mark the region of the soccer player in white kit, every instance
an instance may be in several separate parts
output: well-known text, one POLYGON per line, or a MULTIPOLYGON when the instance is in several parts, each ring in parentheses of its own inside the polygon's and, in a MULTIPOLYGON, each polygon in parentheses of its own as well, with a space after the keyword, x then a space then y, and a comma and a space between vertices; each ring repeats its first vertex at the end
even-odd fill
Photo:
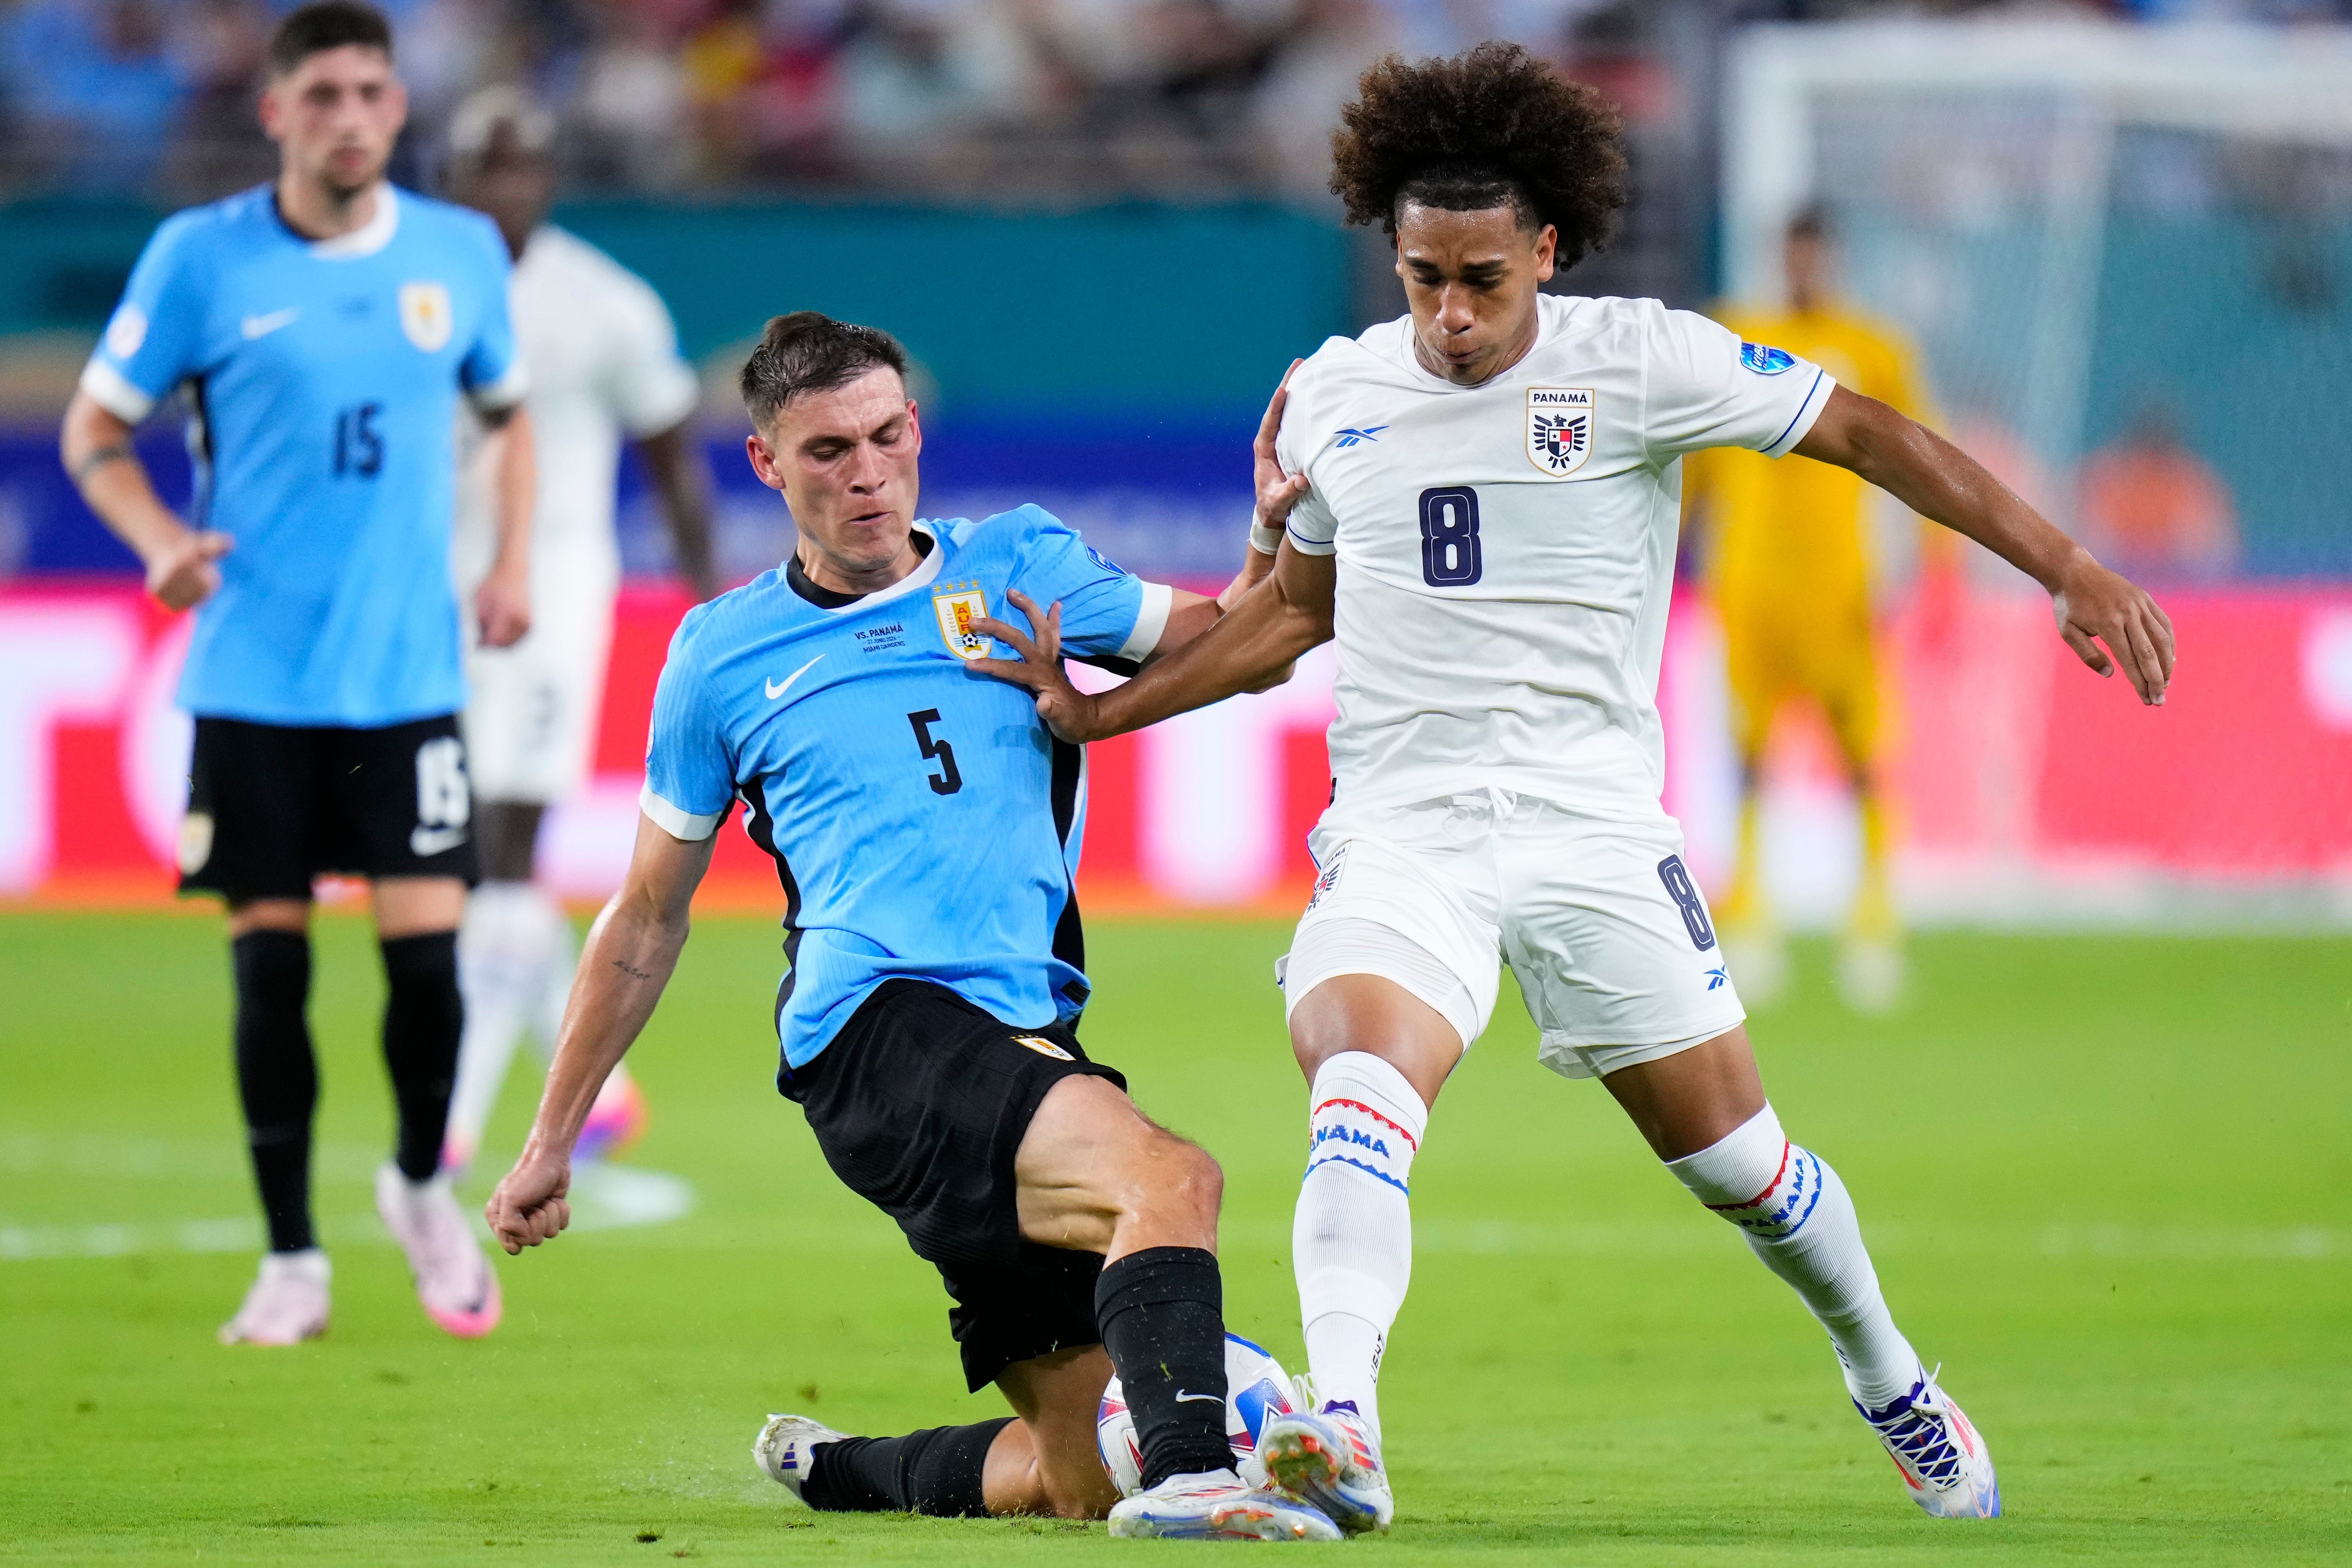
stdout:
MULTIPOLYGON (((520 1037, 527 1031, 551 1051, 577 959, 563 910, 532 879, 541 815, 583 783, 594 744, 621 572, 614 524, 616 472, 623 438, 634 441, 671 528, 678 570, 698 601, 717 592, 709 549, 707 477, 692 437, 699 382, 677 352, 674 324, 655 289, 596 248, 546 220, 553 192, 552 116, 516 89, 499 86, 474 95, 452 116, 450 194, 495 219, 514 258, 510 300, 518 342, 534 377, 530 398, 541 480, 532 524, 532 631, 511 648, 468 647, 469 705, 465 713, 484 880, 468 903, 458 950, 467 1016, 445 1147, 445 1166, 463 1170, 476 1151, 520 1037)), ((642 1129, 645 1103, 625 1068, 615 1068, 592 1113, 582 1148, 590 1156, 615 1152, 642 1129)), ((462 485, 454 550, 458 581, 468 587, 489 565, 491 538, 488 487, 462 485)))
POLYGON ((1568 1078, 1600 1077, 1675 1176, 1732 1224, 1829 1331, 1852 1398, 1931 1516, 1997 1515, 2000 1489, 1985 1445, 1899 1331, 1880 1292, 1850 1196, 1832 1167, 1786 1137, 1765 1094, 1705 901, 1684 866, 1679 826, 1660 808, 1664 749, 1654 695, 1671 588, 1684 454, 1718 445, 1839 463, 2012 562, 2052 592, 2061 635, 2100 674, 2121 665, 2144 702, 2159 703, 2173 663, 2170 626, 2152 599, 2081 550, 1958 451, 1890 407, 1840 388, 1816 366, 1654 301, 1541 296, 1538 286, 1595 245, 1624 195, 1614 111, 1512 46, 1494 44, 1451 59, 1376 66, 1343 117, 1334 183, 1353 222, 1381 221, 1392 235, 1412 312, 1294 365, 1277 436, 1258 440, 1259 548, 1279 551, 1268 584, 1195 643, 1108 693, 1080 695, 1061 673, 1057 613, 1014 599, 1032 626, 982 624, 1024 656, 979 667, 1030 688, 1055 731, 1076 742, 1129 731, 1242 690, 1321 641, 1338 641, 1338 716, 1328 736, 1335 795, 1310 841, 1320 873, 1282 973, 1295 1051, 1310 1084, 1310 1151, 1293 1237, 1314 1399, 1260 1435, 1268 1470, 1351 1531, 1385 1529, 1393 1509, 1381 1454, 1375 1377, 1411 1273, 1409 1173, 1441 1085, 1487 1022, 1507 962, 1541 1032, 1540 1058, 1568 1078))

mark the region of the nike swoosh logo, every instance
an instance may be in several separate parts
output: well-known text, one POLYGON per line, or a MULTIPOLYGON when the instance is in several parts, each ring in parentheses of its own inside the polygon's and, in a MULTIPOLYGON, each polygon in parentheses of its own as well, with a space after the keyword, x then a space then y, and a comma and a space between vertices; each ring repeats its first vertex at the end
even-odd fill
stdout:
POLYGON ((1224 1404, 1223 1396, 1213 1394, 1201 1394, 1186 1393, 1180 1390, 1174 1396, 1178 1402, 1204 1402, 1224 1404))
POLYGON ((285 309, 266 314, 247 315, 240 321, 243 337, 248 341, 257 340, 292 323, 299 317, 299 307, 285 309))
POLYGON ((434 828, 420 826, 413 829, 409 841, 412 853, 420 858, 429 858, 445 852, 467 842, 469 830, 463 826, 434 828))
POLYGON ((779 698, 803 674, 824 656, 821 654, 810 660, 780 682, 772 679, 766 682, 765 688, 767 699, 773 700, 779 698))

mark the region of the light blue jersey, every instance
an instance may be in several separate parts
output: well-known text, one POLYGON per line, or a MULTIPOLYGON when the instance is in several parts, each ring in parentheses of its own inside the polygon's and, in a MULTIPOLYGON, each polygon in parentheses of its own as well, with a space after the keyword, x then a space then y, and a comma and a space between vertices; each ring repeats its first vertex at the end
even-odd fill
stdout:
POLYGON ((191 522, 232 535, 219 592, 198 610, 179 699, 192 713, 293 726, 383 727, 463 708, 458 611, 449 573, 456 400, 462 391, 485 411, 512 406, 526 390, 508 313, 506 247, 488 217, 384 185, 368 226, 331 241, 310 241, 284 225, 268 185, 173 216, 151 237, 80 384, 103 407, 135 425, 176 386, 187 389, 198 481, 191 522))
POLYGON ((891 588, 842 605, 788 564, 688 613, 673 639, 655 700, 643 808, 654 822, 681 840, 709 837, 736 795, 747 802, 749 833, 775 859, 786 902, 788 973, 779 993, 777 1025, 787 1066, 814 1058, 876 986, 895 976, 935 982, 1014 1026, 1039 1027, 1076 1015, 1087 998, 1082 937, 1072 891, 1085 815, 1084 752, 1052 738, 1024 690, 968 670, 966 659, 1013 654, 966 629, 981 615, 1022 621, 1006 598, 1017 587, 1042 606, 1062 603, 1064 647, 1072 658, 1139 660, 1164 631, 1172 595, 1112 565, 1048 514, 1031 505, 982 521, 917 524, 934 544, 919 569, 891 588))

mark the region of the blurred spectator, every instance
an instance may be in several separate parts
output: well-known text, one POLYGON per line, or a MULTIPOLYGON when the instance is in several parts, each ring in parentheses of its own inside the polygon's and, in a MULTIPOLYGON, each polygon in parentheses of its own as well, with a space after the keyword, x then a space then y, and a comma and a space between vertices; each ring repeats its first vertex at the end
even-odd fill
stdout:
POLYGON ((2240 547, 2235 511, 2228 489, 2211 467, 2181 444, 2174 416, 2163 405, 2146 404, 2121 438, 2088 457, 2082 469, 2078 511, 2084 544, 2104 562, 2128 575, 2221 577, 2235 566, 2240 547))
POLYGON ((138 189, 156 164, 183 91, 182 68, 168 53, 164 14, 154 0, 33 0, 5 22, 8 91, 18 122, 11 137, 34 180, 67 189, 138 189))

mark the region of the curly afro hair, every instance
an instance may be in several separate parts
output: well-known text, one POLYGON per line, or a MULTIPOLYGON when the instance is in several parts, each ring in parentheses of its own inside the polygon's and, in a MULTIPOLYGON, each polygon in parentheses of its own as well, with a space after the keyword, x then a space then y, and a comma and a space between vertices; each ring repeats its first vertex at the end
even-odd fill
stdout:
POLYGON ((1517 45, 1488 41, 1454 57, 1410 62, 1392 55, 1366 72, 1333 140, 1335 170, 1330 188, 1342 198, 1349 224, 1380 223, 1393 238, 1398 209, 1406 201, 1455 212, 1513 205, 1529 230, 1549 223, 1557 230, 1559 266, 1570 267, 1607 240, 1614 214, 1624 205, 1626 163, 1618 142, 1622 123, 1616 110, 1593 89, 1567 80, 1517 45))

